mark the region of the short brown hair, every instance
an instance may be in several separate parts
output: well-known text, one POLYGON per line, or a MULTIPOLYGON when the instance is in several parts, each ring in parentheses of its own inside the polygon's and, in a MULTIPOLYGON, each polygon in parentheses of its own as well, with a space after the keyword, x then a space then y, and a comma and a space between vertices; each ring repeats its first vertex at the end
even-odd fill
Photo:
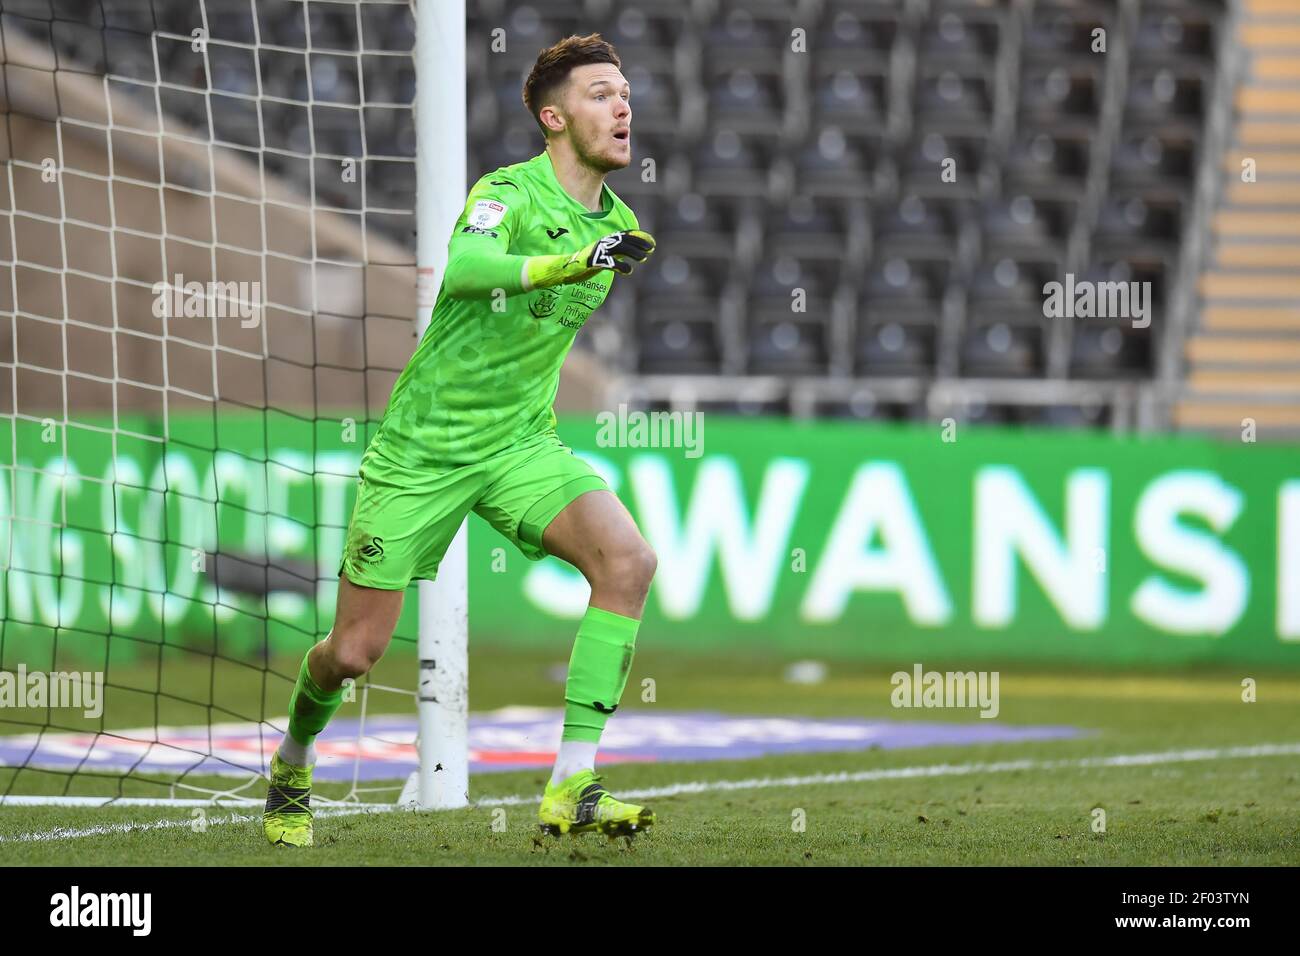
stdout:
POLYGON ((554 92, 565 83, 574 68, 595 63, 609 63, 621 69, 621 62, 614 47, 596 32, 583 36, 572 35, 541 51, 523 86, 523 102, 546 136, 550 134, 540 119, 540 112, 554 92))

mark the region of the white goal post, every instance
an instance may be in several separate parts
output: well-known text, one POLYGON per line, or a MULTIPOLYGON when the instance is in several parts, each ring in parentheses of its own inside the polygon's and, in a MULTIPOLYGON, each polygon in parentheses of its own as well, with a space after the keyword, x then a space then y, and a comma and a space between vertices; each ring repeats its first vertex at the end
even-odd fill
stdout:
MULTIPOLYGON (((448 236, 466 198, 466 0, 284 2, 277 0, 161 0, 153 5, 103 5, 86 18, 54 5, 14 2, 0 16, 0 420, 0 669, 91 675, 102 687, 100 708, 29 707, 0 709, 0 801, 73 805, 258 805, 301 654, 327 631, 357 460, 395 377, 428 323, 445 265, 448 236)), ((363 681, 339 717, 331 784, 352 782, 347 794, 319 805, 401 806, 445 810, 468 805, 467 529, 461 525, 434 581, 419 583, 416 639, 404 621, 397 638, 416 653, 417 690, 363 681), (376 744, 394 764, 360 772, 376 744), (375 721, 376 711, 404 712, 398 722, 375 721), (420 763, 403 786, 414 741, 420 763)))
MULTIPOLYGON (((417 262, 417 329, 421 336, 427 326, 446 264, 448 233, 464 206, 466 174, 465 0, 419 0, 416 10, 417 262)), ((467 523, 462 523, 439 567, 437 580, 419 584, 419 766, 401 799, 409 804, 413 781, 420 809, 450 809, 468 804, 468 584, 467 523)))

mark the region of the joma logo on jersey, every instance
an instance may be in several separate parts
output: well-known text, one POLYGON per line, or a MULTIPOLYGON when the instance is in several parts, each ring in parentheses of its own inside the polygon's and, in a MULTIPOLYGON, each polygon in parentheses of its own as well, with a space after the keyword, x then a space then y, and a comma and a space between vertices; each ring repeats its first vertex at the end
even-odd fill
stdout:
POLYGON ((368 563, 375 562, 382 558, 384 551, 382 544, 382 538, 378 537, 371 537, 369 543, 360 545, 356 550, 356 560, 363 563, 368 563))
POLYGON ((538 293, 529 303, 529 311, 536 318, 541 319, 549 317, 553 314, 562 295, 549 289, 541 289, 538 293))

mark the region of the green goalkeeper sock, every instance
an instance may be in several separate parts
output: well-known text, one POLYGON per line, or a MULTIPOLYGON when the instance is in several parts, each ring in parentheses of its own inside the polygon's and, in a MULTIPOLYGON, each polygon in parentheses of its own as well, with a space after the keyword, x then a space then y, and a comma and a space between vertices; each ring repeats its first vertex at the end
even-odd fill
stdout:
POLYGON ((565 694, 566 702, 562 741, 582 741, 598 743, 609 715, 616 710, 627 682, 634 653, 636 636, 640 621, 595 607, 589 607, 579 626, 570 659, 565 694))
POLYGON ((289 734, 294 740, 305 748, 311 746, 315 738, 324 728, 340 707, 343 696, 343 688, 331 692, 322 690, 312 678, 308 666, 309 654, 304 657, 290 701, 289 734))

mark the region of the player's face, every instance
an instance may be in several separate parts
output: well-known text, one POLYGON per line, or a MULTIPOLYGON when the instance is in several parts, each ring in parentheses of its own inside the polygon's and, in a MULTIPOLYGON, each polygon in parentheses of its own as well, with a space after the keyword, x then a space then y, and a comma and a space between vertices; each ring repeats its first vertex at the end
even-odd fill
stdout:
POLYGON ((611 64, 589 64, 571 70, 564 99, 565 111, 571 143, 578 158, 589 167, 605 172, 627 167, 631 160, 630 135, 631 109, 629 102, 630 87, 620 70, 611 64))

